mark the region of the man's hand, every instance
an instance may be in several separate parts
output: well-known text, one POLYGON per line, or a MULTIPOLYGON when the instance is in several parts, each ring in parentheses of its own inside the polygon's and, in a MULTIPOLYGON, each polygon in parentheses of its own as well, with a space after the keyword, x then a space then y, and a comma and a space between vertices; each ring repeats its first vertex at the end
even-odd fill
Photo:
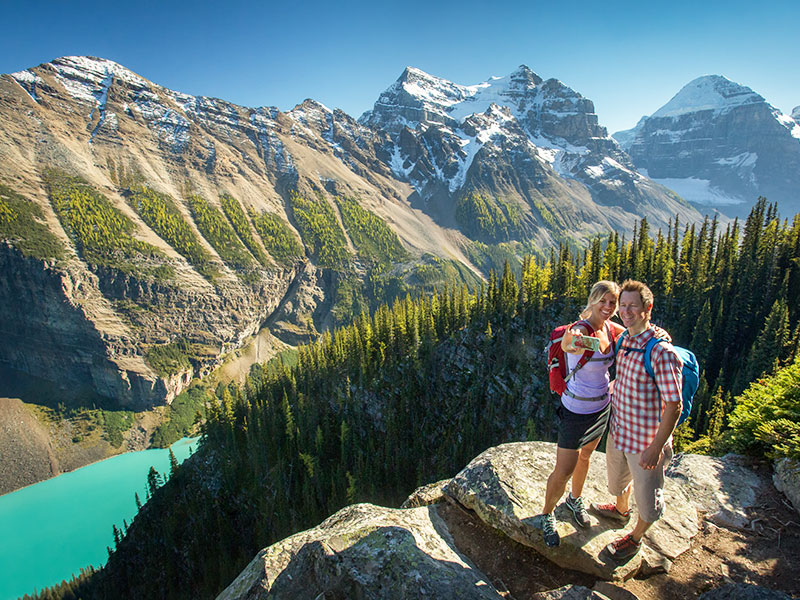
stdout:
POLYGON ((646 470, 654 470, 659 464, 663 457, 663 446, 656 443, 649 445, 641 454, 640 461, 640 467, 646 470))

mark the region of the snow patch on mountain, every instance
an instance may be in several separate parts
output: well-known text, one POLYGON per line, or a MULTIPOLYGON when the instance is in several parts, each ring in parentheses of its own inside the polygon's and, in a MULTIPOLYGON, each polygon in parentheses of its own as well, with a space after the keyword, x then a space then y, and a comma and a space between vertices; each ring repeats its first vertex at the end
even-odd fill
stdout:
POLYGON ((36 93, 36 83, 42 83, 42 79, 30 70, 25 70, 18 72, 9 74, 36 103, 40 102, 36 93))
POLYGON ((796 107, 793 111, 792 116, 790 116, 780 113, 776 115, 777 120, 783 125, 789 129, 792 137, 800 139, 800 122, 797 121, 800 119, 800 114, 798 114, 798 110, 800 107, 796 107))
POLYGON ((726 206, 742 204, 747 200, 726 193, 711 185, 710 180, 688 177, 690 178, 672 178, 654 179, 652 180, 672 190, 687 201, 706 206, 726 206))
POLYGON ((736 83, 722 76, 716 75, 708 75, 697 78, 686 85, 666 104, 650 117, 678 117, 685 114, 707 110, 724 111, 747 104, 756 104, 765 102, 764 98, 748 87, 736 83))

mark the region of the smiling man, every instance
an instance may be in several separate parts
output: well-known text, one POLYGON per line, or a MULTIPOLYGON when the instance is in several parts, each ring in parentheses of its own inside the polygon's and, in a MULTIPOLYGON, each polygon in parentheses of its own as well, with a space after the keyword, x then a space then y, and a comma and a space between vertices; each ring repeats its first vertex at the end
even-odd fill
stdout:
POLYGON ((629 500, 633 490, 638 512, 638 521, 631 532, 608 545, 606 549, 615 560, 622 561, 629 559, 639 551, 642 537, 652 524, 662 516, 664 508, 663 490, 665 469, 672 457, 672 434, 681 412, 682 363, 669 342, 656 343, 652 348, 651 361, 655 377, 650 377, 645 368, 645 346, 654 337, 664 338, 666 332, 650 324, 654 294, 640 281, 628 280, 622 284, 619 302, 619 313, 626 330, 620 341, 617 356, 617 374, 612 401, 612 414, 607 449, 608 490, 617 497, 615 504, 591 504, 590 511, 626 525, 630 518, 629 500))

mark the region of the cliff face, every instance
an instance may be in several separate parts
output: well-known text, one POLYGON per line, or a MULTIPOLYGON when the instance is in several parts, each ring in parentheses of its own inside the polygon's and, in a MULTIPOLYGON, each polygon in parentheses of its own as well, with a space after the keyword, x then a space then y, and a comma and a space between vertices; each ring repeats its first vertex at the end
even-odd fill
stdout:
POLYGON ((218 363, 223 352, 236 348, 260 329, 265 320, 277 307, 297 273, 293 270, 276 271, 248 290, 236 285, 198 288, 161 285, 141 280, 114 270, 98 269, 96 273, 78 264, 58 265, 24 256, 11 246, 3 244, 0 248, 0 321, 3 325, 5 342, 0 346, 0 361, 18 370, 57 382, 63 387, 84 388, 118 401, 121 406, 138 410, 171 400, 197 375, 205 374, 218 363), (148 346, 174 339, 179 336, 203 344, 190 367, 172 375, 160 375, 143 359, 148 346))

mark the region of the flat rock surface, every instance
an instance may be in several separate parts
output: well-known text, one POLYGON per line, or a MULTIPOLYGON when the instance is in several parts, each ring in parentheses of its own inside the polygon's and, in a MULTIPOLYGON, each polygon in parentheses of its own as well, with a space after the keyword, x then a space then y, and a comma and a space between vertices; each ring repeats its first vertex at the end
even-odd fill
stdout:
POLYGON ((457 550, 444 522, 438 515, 435 506, 414 508, 405 510, 384 508, 365 503, 344 508, 316 527, 291 536, 261 551, 232 583, 218 596, 218 600, 291 598, 295 600, 314 600, 318 598, 374 598, 378 599, 453 598, 456 589, 458 598, 481 600, 503 598, 481 573, 457 550))
POLYGON ((690 498, 698 510, 706 513, 706 518, 717 525, 725 527, 743 528, 749 524, 748 509, 755 505, 758 497, 769 483, 747 466, 746 461, 743 457, 731 454, 721 458, 692 454, 683 454, 675 457, 668 471, 669 477, 681 483, 687 491, 690 498))
MULTIPOLYGON (((557 529, 561 537, 561 545, 552 549, 545 545, 540 531, 533 526, 533 519, 543 507, 547 479, 555 464, 556 444, 541 442, 521 442, 506 444, 489 449, 477 457, 444 488, 448 496, 474 511, 487 523, 519 542, 532 547, 560 566, 585 572, 609 580, 627 579, 637 573, 642 563, 642 552, 626 563, 617 565, 603 550, 605 546, 622 535, 625 531, 616 523, 593 517, 590 528, 578 529, 563 503, 556 507, 557 529)), ((672 560, 687 549, 691 539, 698 531, 696 510, 675 480, 667 478, 664 492, 667 508, 663 518, 652 527, 644 540, 654 553, 672 560)), ((596 452, 592 459, 583 494, 586 502, 610 500, 606 485, 605 453, 596 452)), ((631 524, 638 517, 634 506, 631 524)))

